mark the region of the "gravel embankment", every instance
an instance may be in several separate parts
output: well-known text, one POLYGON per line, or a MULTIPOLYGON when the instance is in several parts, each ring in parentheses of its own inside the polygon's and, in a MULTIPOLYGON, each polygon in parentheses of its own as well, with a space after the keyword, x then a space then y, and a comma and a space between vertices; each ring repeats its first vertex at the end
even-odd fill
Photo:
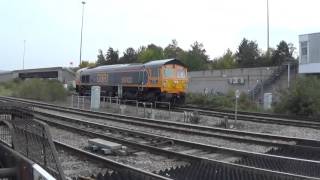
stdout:
MULTIPOLYGON (((137 152, 126 156, 112 155, 105 155, 106 158, 125 164, 138 168, 152 172, 152 171, 156 171, 163 170, 167 168, 169 168, 184 165, 188 163, 181 161, 179 161, 174 159, 170 159, 166 157, 149 153, 150 152, 140 151, 142 152, 137 152)), ((53 127, 49 128, 54 139, 81 149, 85 148, 88 144, 88 139, 90 139, 90 137, 81 135, 65 130, 60 129, 53 127)))
POLYGON ((138 125, 131 125, 126 123, 116 122, 109 120, 93 118, 84 117, 84 116, 65 113, 49 110, 44 110, 47 112, 53 113, 57 115, 68 116, 68 117, 77 118, 84 120, 103 124, 107 126, 113 126, 131 129, 132 130, 140 132, 147 132, 153 134, 180 139, 195 142, 212 145, 225 147, 230 148, 263 153, 267 151, 273 147, 268 147, 259 145, 255 145, 246 143, 240 143, 212 137, 207 137, 195 135, 183 134, 178 132, 174 132, 166 130, 162 130, 154 128, 137 126, 138 125))
POLYGON ((57 150, 61 165, 65 175, 70 178, 77 178, 80 176, 86 177, 90 177, 92 175, 96 175, 100 173, 105 174, 105 172, 110 171, 101 164, 98 163, 88 159, 84 159, 82 156, 81 158, 69 152, 59 148, 57 150))

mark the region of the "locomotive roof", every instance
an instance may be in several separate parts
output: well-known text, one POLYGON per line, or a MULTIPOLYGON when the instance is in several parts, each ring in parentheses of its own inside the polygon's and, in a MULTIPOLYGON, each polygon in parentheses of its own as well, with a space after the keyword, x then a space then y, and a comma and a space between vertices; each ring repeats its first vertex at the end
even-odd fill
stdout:
POLYGON ((106 71, 106 70, 110 72, 114 71, 133 70, 139 70, 143 68, 144 66, 147 67, 159 67, 168 64, 177 64, 185 67, 185 65, 180 61, 176 59, 165 59, 161 60, 156 60, 148 62, 144 64, 139 63, 129 64, 120 64, 108 65, 100 66, 93 68, 84 68, 78 71, 82 73, 101 72, 106 71))
POLYGON ((146 66, 155 66, 157 67, 162 66, 168 64, 176 64, 186 67, 180 60, 173 58, 172 59, 168 59, 158 60, 151 61, 147 63, 143 64, 146 66))
POLYGON ((94 72, 98 72, 102 71, 100 72, 106 71, 110 72, 122 70, 137 70, 142 68, 143 66, 143 64, 114 64, 116 65, 111 65, 99 66, 94 68, 88 69, 86 69, 82 72, 87 73, 94 72))

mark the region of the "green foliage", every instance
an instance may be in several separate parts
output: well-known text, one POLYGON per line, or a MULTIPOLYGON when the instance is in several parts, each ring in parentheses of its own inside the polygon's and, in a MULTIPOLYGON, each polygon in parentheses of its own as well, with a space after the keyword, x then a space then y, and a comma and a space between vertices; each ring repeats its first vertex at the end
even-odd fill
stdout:
POLYGON ((295 49, 292 44, 288 44, 284 41, 282 41, 277 45, 277 49, 272 53, 271 64, 277 65, 281 65, 283 63, 287 61, 289 61, 293 59, 292 55, 295 49))
POLYGON ((79 68, 92 67, 96 66, 94 65, 96 64, 88 61, 82 61, 80 65, 79 64, 79 68))
POLYGON ((225 107, 230 108, 233 106, 233 102, 232 98, 228 95, 204 95, 196 93, 188 93, 186 97, 186 103, 188 104, 192 104, 204 106, 209 107, 225 107))
POLYGON ((108 65, 111 64, 117 64, 119 60, 119 54, 118 50, 115 50, 111 47, 110 46, 105 56, 106 61, 108 65))
MULTIPOLYGON (((152 43, 146 46, 142 46, 136 50, 134 48, 130 47, 126 49, 121 57, 119 57, 119 52, 111 47, 110 46, 105 56, 100 48, 97 58, 96 66, 107 65, 122 63, 145 63, 152 60, 155 60, 171 58, 176 58, 180 60, 188 67, 189 71, 194 71, 212 69, 244 68, 252 67, 271 66, 275 66, 280 64, 289 58, 289 59, 293 60, 292 55, 295 49, 292 44, 288 44, 284 41, 280 42, 275 51, 271 47, 269 51, 264 53, 259 50, 258 45, 255 41, 248 40, 244 38, 240 44, 236 53, 234 53, 229 49, 220 57, 210 61, 205 48, 204 48, 203 44, 196 41, 192 44, 190 50, 184 50, 178 46, 178 43, 175 39, 163 49, 163 48, 152 43)), ((80 65, 85 67, 88 65, 80 65)))
POLYGON ((208 69, 209 56, 207 55, 202 43, 198 43, 197 40, 195 43, 191 45, 191 50, 182 54, 181 56, 181 60, 189 69, 191 71, 203 70, 208 69))
POLYGON ((297 79, 293 85, 288 89, 280 91, 280 101, 277 103, 275 105, 274 111, 278 113, 286 113, 295 115, 312 116, 320 116, 320 79, 316 77, 302 77, 297 79))
MULTIPOLYGON (((194 93, 188 93, 186 97, 186 102, 187 104, 191 104, 208 107, 215 108, 232 109, 232 111, 235 107, 235 92, 230 90, 227 94, 223 95, 215 95, 217 94, 211 95, 206 95, 194 93)), ((239 110, 248 111, 258 111, 257 107, 255 103, 251 101, 247 94, 243 93, 242 92, 238 100, 238 108, 239 110)))
POLYGON ((9 89, 8 89, 5 87, 1 85, 0 86, 0 96, 11 96, 12 95, 12 91, 9 89))
POLYGON ((105 58, 103 54, 103 52, 100 48, 98 51, 99 53, 97 57, 98 58, 96 62, 96 64, 97 66, 106 65, 107 63, 105 58))
POLYGON ((151 44, 146 47, 148 48, 142 47, 140 49, 138 55, 138 62, 145 63, 149 61, 154 60, 164 59, 164 54, 163 49, 159 46, 153 45, 155 44, 151 44))
POLYGON ((165 58, 176 58, 180 59, 181 56, 184 51, 178 46, 178 42, 174 39, 175 40, 172 40, 171 44, 168 45, 164 50, 164 54, 165 58))
POLYGON ((136 51, 131 47, 129 49, 128 47, 124 53, 123 51, 123 56, 119 59, 119 63, 133 63, 137 62, 138 58, 138 55, 136 51))
POLYGON ((23 81, 14 81, 1 84, 0 85, 0 95, 7 96, 12 96, 38 100, 51 102, 54 101, 63 100, 67 97, 67 92, 63 86, 59 81, 53 80, 31 79, 23 81))
POLYGON ((211 64, 211 69, 225 69, 236 68, 237 66, 235 59, 235 55, 233 53, 229 48, 224 55, 218 58, 214 59, 212 63, 211 64))
POLYGON ((254 41, 250 41, 244 38, 240 44, 238 48, 238 50, 236 54, 238 65, 239 63, 239 67, 255 67, 259 64, 258 59, 259 61, 260 52, 258 48, 258 44, 254 41))

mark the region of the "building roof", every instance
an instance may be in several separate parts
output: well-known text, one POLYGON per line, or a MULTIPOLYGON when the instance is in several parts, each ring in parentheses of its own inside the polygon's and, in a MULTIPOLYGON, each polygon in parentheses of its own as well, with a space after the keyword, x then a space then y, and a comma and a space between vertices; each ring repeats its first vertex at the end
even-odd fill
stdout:
POLYGON ((300 34, 299 36, 312 35, 320 35, 320 32, 316 32, 314 33, 300 34))

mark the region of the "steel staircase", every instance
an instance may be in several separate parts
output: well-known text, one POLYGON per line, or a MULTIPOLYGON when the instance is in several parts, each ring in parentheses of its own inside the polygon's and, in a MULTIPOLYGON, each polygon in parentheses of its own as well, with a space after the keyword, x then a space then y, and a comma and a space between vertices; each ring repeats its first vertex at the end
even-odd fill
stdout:
MULTIPOLYGON (((256 84, 254 88, 251 90, 250 90, 248 95, 254 99, 258 99, 263 89, 266 89, 276 82, 276 81, 280 79, 280 78, 287 70, 287 65, 285 64, 278 66, 270 76, 265 80, 261 82, 256 84)), ((291 68, 293 67, 292 65, 291 68)))

